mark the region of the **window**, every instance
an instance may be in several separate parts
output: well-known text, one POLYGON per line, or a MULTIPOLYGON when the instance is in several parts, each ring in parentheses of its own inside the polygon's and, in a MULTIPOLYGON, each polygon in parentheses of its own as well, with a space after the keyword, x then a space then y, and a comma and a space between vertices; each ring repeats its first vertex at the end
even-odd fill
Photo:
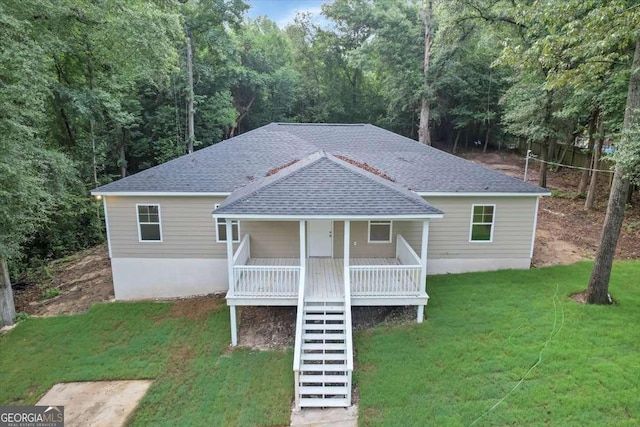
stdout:
POLYGON ((493 229, 495 213, 495 205, 472 205, 472 212, 470 236, 470 242, 492 242, 493 238, 493 229))
MULTIPOLYGON (((227 242, 226 223, 225 219, 221 218, 216 218, 217 238, 217 242, 227 242)), ((239 225, 238 221, 232 221, 232 232, 233 242, 240 242, 239 234, 240 235, 239 225)), ((215 207, 216 210, 219 206, 217 203, 215 207)))
POLYGON ((390 243, 392 240, 392 221, 369 221, 368 243, 390 243))
POLYGON ((137 209, 137 216, 139 240, 141 242, 162 242, 162 235, 160 213, 160 206, 156 204, 157 205, 136 205, 137 209))

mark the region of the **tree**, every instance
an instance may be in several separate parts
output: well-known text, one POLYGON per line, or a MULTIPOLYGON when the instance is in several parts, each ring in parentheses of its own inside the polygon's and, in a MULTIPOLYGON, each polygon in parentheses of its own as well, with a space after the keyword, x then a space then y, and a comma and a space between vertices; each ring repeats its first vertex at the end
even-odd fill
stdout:
POLYGON ((0 323, 13 324, 15 313, 7 260, 20 254, 24 243, 44 224, 48 222, 50 212, 55 208, 60 196, 64 195, 67 184, 76 178, 71 162, 63 155, 47 147, 43 138, 46 132, 46 103, 52 82, 47 70, 51 63, 47 58, 43 45, 34 40, 31 27, 24 18, 25 13, 52 6, 45 1, 19 3, 15 9, 9 10, 0 4, 0 105, 0 133, 2 137, 0 144, 0 323))
POLYGON ((424 45, 423 68, 423 84, 421 100, 419 127, 418 133, 419 137, 419 141, 427 145, 431 145, 431 137, 429 127, 430 114, 429 77, 433 24, 433 0, 423 0, 423 6, 421 12, 422 20, 424 24, 424 45))
POLYGON ((626 204, 632 179, 636 184, 640 182, 640 121, 640 36, 636 41, 634 58, 633 58, 623 125, 623 131, 618 148, 617 160, 606 214, 600 240, 586 294, 587 302, 593 304, 610 304, 611 300, 608 290, 610 277, 617 243, 624 218, 626 204))

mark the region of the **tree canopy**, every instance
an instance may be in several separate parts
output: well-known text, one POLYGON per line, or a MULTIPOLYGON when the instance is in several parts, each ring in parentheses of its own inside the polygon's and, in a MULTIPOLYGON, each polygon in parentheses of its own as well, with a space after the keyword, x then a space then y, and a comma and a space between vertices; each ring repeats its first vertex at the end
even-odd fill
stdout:
MULTIPOLYGON (((145 169, 186 153, 190 141, 196 150, 274 121, 299 122, 368 122, 416 139, 426 105, 430 139, 441 148, 450 150, 480 140, 486 147, 510 143, 518 138, 542 144, 543 161, 557 140, 596 131, 595 122, 620 143, 614 158, 631 182, 640 181, 640 154, 637 120, 623 127, 632 60, 640 26, 640 8, 634 0, 545 1, 497 0, 335 0, 322 5, 323 26, 302 13, 282 29, 267 17, 247 18, 248 4, 240 0, 28 0, 0 2, 0 258, 9 259, 14 274, 31 262, 62 255, 102 240, 100 205, 88 195, 92 187, 145 169), (194 134, 187 132, 190 108, 193 114, 194 134), (429 46, 429 73, 425 73, 425 46, 429 46)), ((546 165, 541 166, 541 185, 545 186, 546 165)))

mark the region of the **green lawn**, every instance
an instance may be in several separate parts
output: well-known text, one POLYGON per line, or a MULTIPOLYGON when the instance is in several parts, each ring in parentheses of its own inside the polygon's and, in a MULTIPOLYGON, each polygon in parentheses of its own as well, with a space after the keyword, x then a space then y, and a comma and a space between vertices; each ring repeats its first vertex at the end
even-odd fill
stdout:
MULTIPOLYGON (((425 324, 378 328, 356 334, 357 367, 355 380, 359 388, 361 425, 469 425, 477 420, 476 425, 639 425, 640 413, 640 261, 616 264, 610 290, 619 304, 612 307, 581 306, 567 296, 584 288, 591 267, 588 263, 534 270, 442 276, 429 278, 430 301, 425 324)), ((32 404, 55 382, 91 380, 152 378, 156 380, 132 418, 131 425, 287 425, 293 395, 292 352, 229 351, 228 310, 223 304, 198 317, 185 310, 175 310, 177 303, 113 303, 95 305, 87 314, 28 320, 0 339, 0 404, 32 404)))
POLYGON ((443 276, 429 278, 430 301, 427 310, 428 319, 424 324, 390 328, 382 327, 359 334, 356 338, 358 368, 356 378, 360 391, 360 420, 362 425, 444 425, 448 426, 489 425, 576 425, 640 425, 640 261, 616 263, 609 291, 619 304, 608 307, 579 305, 567 296, 584 289, 590 273, 591 263, 532 270, 443 276))
POLYGON ((56 382, 150 378, 156 380, 131 420, 131 425, 288 425, 293 391, 292 352, 261 352, 245 350, 229 351, 229 312, 224 304, 199 318, 189 318, 171 313, 172 303, 144 303, 98 304, 86 314, 48 318, 28 319, 0 340, 0 404, 32 404, 56 382))

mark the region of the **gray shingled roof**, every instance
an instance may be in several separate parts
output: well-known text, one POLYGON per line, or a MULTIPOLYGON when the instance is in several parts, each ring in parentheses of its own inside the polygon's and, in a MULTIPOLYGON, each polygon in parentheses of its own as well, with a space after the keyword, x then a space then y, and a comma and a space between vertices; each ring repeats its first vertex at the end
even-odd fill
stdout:
POLYGON ((385 179, 324 152, 319 151, 281 170, 273 175, 259 179, 234 192, 213 213, 230 217, 237 215, 259 215, 295 217, 320 216, 332 217, 351 216, 405 217, 410 216, 415 218, 439 216, 443 213, 430 205, 415 193, 385 179))
POLYGON ((396 134, 371 125, 291 124, 273 123, 254 130, 95 189, 93 193, 126 192, 231 192, 267 174, 269 170, 295 160, 299 160, 321 150, 334 155, 342 155, 367 164, 387 174, 400 184, 416 192, 493 192, 542 194, 546 190, 396 134))

